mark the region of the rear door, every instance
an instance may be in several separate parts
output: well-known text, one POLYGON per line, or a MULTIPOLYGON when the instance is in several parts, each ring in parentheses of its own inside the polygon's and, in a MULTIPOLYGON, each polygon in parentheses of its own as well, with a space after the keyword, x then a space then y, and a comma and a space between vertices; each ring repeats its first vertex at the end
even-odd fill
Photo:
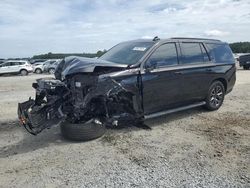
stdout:
POLYGON ((143 87, 143 101, 144 113, 148 114, 164 110, 170 106, 175 104, 179 102, 181 98, 180 85, 179 83, 180 75, 176 73, 175 69, 178 64, 177 48, 176 43, 170 42, 172 43, 166 43, 157 48, 151 55, 145 63, 142 68, 141 74, 143 87))
POLYGON ((179 74, 181 74, 182 79, 181 84, 182 88, 181 91, 183 94, 183 102, 192 102, 202 100, 205 98, 210 84, 213 78, 213 68, 217 65, 212 62, 203 43, 197 42, 180 42, 180 48, 181 54, 180 61, 179 74))

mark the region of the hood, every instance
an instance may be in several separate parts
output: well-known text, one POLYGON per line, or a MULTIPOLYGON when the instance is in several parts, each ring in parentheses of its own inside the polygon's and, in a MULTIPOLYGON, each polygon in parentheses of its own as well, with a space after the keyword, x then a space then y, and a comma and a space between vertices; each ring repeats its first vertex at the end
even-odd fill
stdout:
POLYGON ((103 72, 112 70, 114 71, 121 70, 127 67, 127 65, 114 63, 109 61, 107 61, 100 59, 93 58, 89 58, 74 56, 69 56, 71 57, 67 57, 59 63, 56 69, 55 74, 56 79, 60 79, 61 80, 68 76, 72 74, 81 73, 103 72))

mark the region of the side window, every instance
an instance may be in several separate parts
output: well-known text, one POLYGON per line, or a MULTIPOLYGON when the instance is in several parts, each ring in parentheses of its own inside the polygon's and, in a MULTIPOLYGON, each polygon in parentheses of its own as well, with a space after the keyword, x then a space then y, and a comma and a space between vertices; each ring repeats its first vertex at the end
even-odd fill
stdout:
POLYGON ((210 55, 212 58, 212 59, 216 61, 216 63, 234 63, 234 58, 232 52, 230 48, 227 44, 218 44, 208 43, 207 46, 209 47, 209 51, 210 55))
POLYGON ((11 66, 16 66, 20 64, 19 62, 11 62, 11 66))
POLYGON ((209 60, 203 45, 200 43, 196 43, 184 42, 186 43, 181 43, 180 42, 182 55, 181 60, 182 64, 192 64, 205 62, 209 60))
POLYGON ((200 44, 201 49, 203 56, 203 57, 204 62, 209 62, 210 60, 207 52, 203 44, 201 42, 200 44))
POLYGON ((175 43, 166 43, 168 44, 164 44, 155 50, 148 60, 146 64, 146 66, 162 67, 176 65, 178 64, 178 60, 177 56, 176 45, 175 43))
POLYGON ((12 65, 11 64, 11 62, 7 62, 9 63, 6 63, 2 66, 4 67, 12 65))

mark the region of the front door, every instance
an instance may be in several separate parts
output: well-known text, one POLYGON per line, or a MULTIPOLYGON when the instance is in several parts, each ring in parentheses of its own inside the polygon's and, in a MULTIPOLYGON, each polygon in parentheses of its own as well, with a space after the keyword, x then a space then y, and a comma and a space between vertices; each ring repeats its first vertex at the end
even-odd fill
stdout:
POLYGON ((9 73, 10 71, 10 62, 6 62, 8 63, 3 63, 0 67, 0 74, 9 73))
POLYGON ((143 66, 141 75, 142 79, 143 91, 143 100, 144 114, 148 114, 164 110, 171 106, 177 104, 181 99, 181 89, 179 81, 181 76, 177 70, 178 62, 177 52, 177 48, 175 43, 166 43, 157 48, 151 55, 143 66))

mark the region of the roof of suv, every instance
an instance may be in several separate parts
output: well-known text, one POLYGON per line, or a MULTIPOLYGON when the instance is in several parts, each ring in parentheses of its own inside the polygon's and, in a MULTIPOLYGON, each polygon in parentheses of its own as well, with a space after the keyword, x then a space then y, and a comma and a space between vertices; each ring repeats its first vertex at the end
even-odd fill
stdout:
POLYGON ((131 41, 140 42, 153 42, 158 43, 158 42, 162 43, 169 42, 203 42, 220 43, 225 43, 217 39, 200 38, 196 38, 180 37, 176 37, 165 39, 161 39, 157 37, 156 37, 152 39, 143 39, 133 40, 131 41))

